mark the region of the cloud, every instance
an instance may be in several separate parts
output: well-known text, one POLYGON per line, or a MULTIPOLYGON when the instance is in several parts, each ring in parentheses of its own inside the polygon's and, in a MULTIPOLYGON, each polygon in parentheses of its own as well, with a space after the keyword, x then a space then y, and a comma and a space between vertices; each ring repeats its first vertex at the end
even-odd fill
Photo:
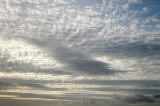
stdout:
POLYGON ((1 81, 0 79, 0 83, 1 87, 0 85, 0 90, 3 89, 11 88, 15 88, 14 84, 10 83, 6 81, 1 81))
MULTIPOLYGON (((9 57, 1 57, 0 60, 1 61, 0 66, 1 70, 2 68, 1 72, 18 72, 23 74, 24 73, 30 73, 35 72, 41 74, 61 75, 68 75, 72 73, 68 72, 65 72, 61 70, 56 69, 52 67, 47 68, 46 69, 45 64, 41 63, 42 64, 37 66, 33 63, 35 62, 33 61, 29 63, 28 64, 25 60, 24 62, 20 61, 13 61, 13 60, 11 61, 12 58, 8 56, 9 57)), ((42 57, 41 56, 41 61, 43 61, 42 57)), ((35 59, 38 62, 36 63, 40 62, 35 59)), ((11 50, 10 54, 12 52, 11 50)), ((32 60, 34 60, 33 57, 32 60)))
POLYGON ((148 12, 148 8, 144 7, 143 10, 144 13, 148 12))
POLYGON ((160 49, 160 44, 149 43, 139 42, 135 42, 131 43, 127 43, 125 44, 112 46, 111 48, 107 48, 107 46, 105 50, 106 54, 108 53, 115 54, 123 54, 121 55, 125 54, 125 56, 132 57, 139 57, 143 58, 144 57, 148 57, 158 55, 159 57, 160 49))
MULTIPOLYGON (((146 2, 138 0, 67 0, 18 0, 20 1, 14 0, 11 1, 7 0, 6 8, 0 13, 0 28, 1 36, 5 38, 5 40, 0 38, 0 52, 2 56, 6 55, 7 58, 0 58, 0 83, 0 89, 13 89, 11 92, 17 91, 30 93, 35 92, 31 94, 27 98, 36 97, 47 98, 46 95, 56 95, 56 93, 51 91, 60 92, 61 96, 69 94, 67 90, 69 89, 72 94, 71 97, 84 98, 93 98, 95 97, 103 99, 107 94, 114 95, 114 93, 130 95, 123 100, 132 103, 148 102, 147 103, 153 102, 160 97, 154 94, 159 93, 160 81, 159 67, 160 59, 160 30, 159 32, 160 25, 159 14, 152 2, 146 2), (40 95, 34 95, 34 93, 43 93, 46 96, 40 95), (50 87, 46 86, 49 82, 50 87), (19 51, 21 55, 17 55, 19 51), (17 89, 17 85, 21 90, 17 89), (98 56, 102 59, 97 59, 98 56), (146 96, 148 94, 153 96, 146 96), (135 94, 135 96, 129 94, 135 94), (79 97, 80 94, 83 97, 79 97)), ((25 98, 26 94, 20 96, 25 98)))
POLYGON ((118 96, 114 96, 115 98, 121 101, 128 102, 126 103, 133 104, 147 103, 151 103, 149 104, 156 102, 160 99, 159 97, 160 97, 158 94, 148 95, 138 94, 136 95, 122 96, 123 97, 118 96))
POLYGON ((39 90, 54 91, 63 91, 67 90, 67 88, 57 87, 56 88, 50 87, 45 86, 43 83, 40 83, 36 82, 36 83, 32 81, 28 82, 30 81, 21 81, 23 80, 19 81, 16 81, 12 79, 12 81, 7 80, 9 81, 4 81, 4 79, 2 80, 0 80, 0 85, 1 83, 0 90, 1 93, 3 93, 3 91, 1 92, 1 90, 5 90, 11 89, 15 90, 22 87, 29 87, 31 89, 36 90, 34 89, 39 90))
POLYGON ((134 96, 120 97, 116 97, 116 99, 121 100, 130 104, 136 104, 146 102, 147 103, 151 103, 155 102, 154 98, 152 96, 138 95, 132 95, 134 96))
POLYGON ((96 79, 98 80, 94 79, 95 80, 90 79, 92 80, 82 79, 84 80, 80 80, 74 81, 78 84, 89 84, 100 85, 104 85, 119 86, 132 86, 136 85, 136 86, 141 88, 142 87, 147 87, 145 88, 152 87, 160 87, 160 81, 158 80, 103 80, 105 79, 101 80, 96 79))
POLYGON ((61 63, 64 64, 64 68, 67 70, 71 70, 73 72, 79 72, 83 74, 84 73, 94 75, 103 75, 112 74, 116 72, 122 72, 121 70, 117 70, 111 69, 107 63, 104 63, 100 61, 95 60, 94 58, 87 53, 82 50, 74 48, 69 47, 66 45, 65 47, 64 44, 61 44, 60 41, 58 43, 57 39, 52 38, 48 39, 44 39, 44 38, 40 40, 32 38, 31 39, 27 39, 27 41, 31 42, 32 44, 36 45, 41 48, 45 50, 46 50, 47 53, 61 63))
POLYGON ((139 1, 137 0, 128 0, 129 3, 139 3, 139 1))
POLYGON ((126 102, 134 104, 142 102, 152 103, 156 101, 150 97, 142 95, 137 95, 135 96, 131 97, 133 96, 131 96, 125 99, 126 102))
POLYGON ((95 104, 95 101, 93 100, 88 101, 90 100, 85 100, 84 99, 83 104, 93 104, 91 105, 95 104))
POLYGON ((160 99, 160 94, 157 94, 153 96, 155 99, 160 99))
POLYGON ((53 91, 65 91, 68 89, 59 87, 54 88, 52 87, 53 88, 45 86, 43 83, 30 83, 20 82, 22 83, 18 83, 17 86, 21 86, 24 87, 22 86, 26 87, 30 87, 32 89, 40 90, 53 91))

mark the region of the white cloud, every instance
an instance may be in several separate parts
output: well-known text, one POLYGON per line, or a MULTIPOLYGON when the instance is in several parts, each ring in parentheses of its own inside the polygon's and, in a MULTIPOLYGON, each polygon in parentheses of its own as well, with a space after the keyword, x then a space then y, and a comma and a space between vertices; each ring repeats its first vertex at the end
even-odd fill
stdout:
POLYGON ((137 0, 128 0, 129 3, 139 3, 141 1, 137 0))
POLYGON ((143 10, 144 13, 147 13, 149 11, 148 8, 144 7, 143 10))
POLYGON ((160 29, 160 25, 155 25, 157 26, 155 27, 160 29))

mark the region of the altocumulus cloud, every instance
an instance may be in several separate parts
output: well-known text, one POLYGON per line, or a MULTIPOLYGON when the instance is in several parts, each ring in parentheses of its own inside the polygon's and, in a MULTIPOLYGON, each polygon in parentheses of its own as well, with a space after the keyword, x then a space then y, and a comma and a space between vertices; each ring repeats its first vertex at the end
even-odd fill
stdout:
POLYGON ((131 0, 44 0, 11 0, 1 0, 0 5, 0 105, 10 106, 9 102, 16 105, 28 105, 28 104, 36 106, 42 105, 49 106, 53 104, 59 106, 64 105, 69 106, 73 105, 80 106, 90 105, 97 106, 107 106, 126 106, 132 104, 143 106, 144 105, 153 105, 158 106, 159 102, 160 86, 160 30, 160 12, 159 1, 131 0))

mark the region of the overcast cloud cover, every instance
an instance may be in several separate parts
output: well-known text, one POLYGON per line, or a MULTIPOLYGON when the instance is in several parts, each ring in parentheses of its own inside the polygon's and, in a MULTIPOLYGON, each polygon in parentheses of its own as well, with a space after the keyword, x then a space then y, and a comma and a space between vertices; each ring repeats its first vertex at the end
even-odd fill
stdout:
POLYGON ((160 106, 160 6, 159 8, 160 0, 0 0, 0 105, 7 106, 62 106, 129 106, 135 104, 138 106, 160 106))

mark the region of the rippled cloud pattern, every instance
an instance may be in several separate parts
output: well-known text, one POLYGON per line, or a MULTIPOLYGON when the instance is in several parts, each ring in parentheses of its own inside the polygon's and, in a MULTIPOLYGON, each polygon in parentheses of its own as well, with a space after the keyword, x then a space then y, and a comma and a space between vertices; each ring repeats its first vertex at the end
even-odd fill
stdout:
POLYGON ((160 13, 159 0, 0 0, 0 105, 7 106, 11 105, 16 106, 22 105, 27 106, 89 106, 129 106, 133 105, 142 106, 159 106, 160 102, 160 13))

